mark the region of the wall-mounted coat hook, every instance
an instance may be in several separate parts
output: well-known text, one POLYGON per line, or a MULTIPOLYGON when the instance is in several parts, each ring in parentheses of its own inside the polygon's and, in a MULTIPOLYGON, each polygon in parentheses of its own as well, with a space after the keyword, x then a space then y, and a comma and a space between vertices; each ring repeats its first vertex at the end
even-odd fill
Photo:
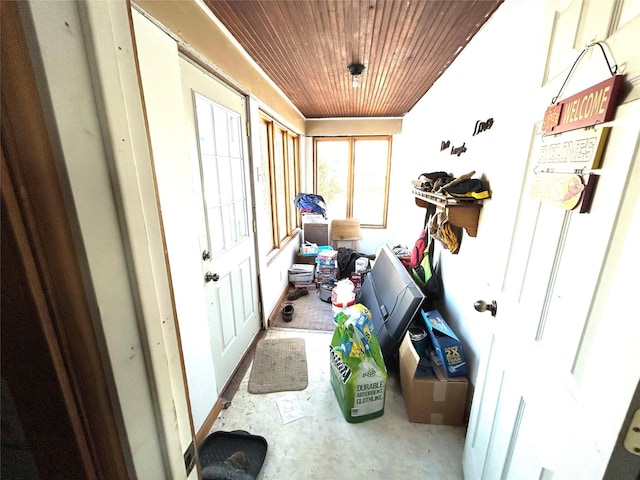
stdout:
POLYGON ((497 303, 494 299, 489 305, 486 301, 479 300, 474 303, 474 307, 476 311, 481 312, 490 311, 492 316, 496 316, 497 312, 497 303))

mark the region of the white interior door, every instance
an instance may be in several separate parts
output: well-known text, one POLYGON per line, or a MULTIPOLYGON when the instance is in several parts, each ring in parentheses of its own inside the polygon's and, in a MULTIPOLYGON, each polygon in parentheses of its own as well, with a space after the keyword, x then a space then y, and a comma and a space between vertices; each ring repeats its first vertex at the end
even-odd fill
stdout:
POLYGON ((200 252, 193 252, 202 257, 202 280, 205 290, 210 339, 218 394, 222 390, 260 327, 257 287, 256 256, 249 179, 249 167, 247 149, 245 98, 181 57, 180 62, 187 126, 189 133, 195 195, 202 203, 198 205, 200 216, 200 252))
MULTIPOLYGON (((590 213, 583 214, 540 203, 528 197, 535 174, 533 167, 542 136, 534 134, 525 185, 521 196, 512 244, 503 284, 488 286, 489 295, 499 304, 496 319, 481 318, 493 329, 492 340, 476 383, 464 455, 464 470, 466 479, 591 479, 601 478, 625 410, 625 402, 612 401, 617 392, 624 391, 637 370, 636 365, 620 364, 615 374, 603 376, 598 364, 614 353, 594 350, 592 332, 604 332, 612 316, 625 315, 626 307, 607 300, 613 297, 601 280, 615 274, 611 267, 616 259, 616 229, 627 228, 620 214, 624 198, 635 194, 628 189, 627 182, 637 156, 640 107, 636 87, 618 109, 604 154, 600 178, 590 213)), ((625 44, 638 45, 640 2, 586 2, 575 0, 550 9, 553 23, 545 80, 558 88, 556 79, 564 76, 584 45, 594 37, 618 45, 616 61, 637 72, 640 65, 639 50, 626 48, 625 44)), ((592 57, 574 79, 578 91, 606 78, 605 60, 592 57), (594 82, 594 71, 603 73, 594 82)), ((621 344, 632 345, 640 342, 639 329, 621 331, 621 344)))

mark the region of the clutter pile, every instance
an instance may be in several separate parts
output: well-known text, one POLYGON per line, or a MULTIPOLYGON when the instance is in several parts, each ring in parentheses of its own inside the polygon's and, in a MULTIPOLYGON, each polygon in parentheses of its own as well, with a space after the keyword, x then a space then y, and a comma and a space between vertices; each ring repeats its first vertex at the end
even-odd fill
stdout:
POLYGON ((291 302, 309 294, 309 289, 315 289, 315 285, 314 281, 315 275, 315 265, 309 264, 295 263, 288 268, 288 281, 295 288, 287 294, 287 301, 282 307, 282 317, 283 321, 288 322, 292 321, 295 308, 291 302))
POLYGON ((300 193, 295 197, 293 202, 296 207, 300 210, 300 213, 313 213, 321 215, 326 218, 326 212, 327 206, 324 199, 321 195, 305 193, 300 193))
POLYGON ((445 211, 440 211, 433 215, 429 221, 428 229, 430 236, 440 242, 444 249, 448 250, 453 254, 458 254, 463 234, 462 228, 451 224, 445 211))
MULTIPOLYGON (((490 193, 483 180, 478 178, 473 178, 476 172, 472 171, 460 176, 455 177, 450 173, 442 171, 433 172, 420 174, 417 180, 412 181, 414 188, 419 191, 432 193, 439 200, 447 201, 452 198, 456 203, 460 202, 480 200, 490 198, 490 193)), ((439 241, 443 248, 456 255, 459 251, 463 232, 462 227, 452 224, 448 216, 448 211, 445 207, 437 211, 433 203, 426 213, 424 229, 431 237, 439 241)), ((411 269, 416 266, 412 264, 411 269)))
POLYGON ((336 282, 338 278, 338 251, 333 249, 329 245, 328 247, 319 251, 315 261, 316 263, 316 283, 321 284, 332 284, 336 282))
MULTIPOLYGON (((338 247, 338 253, 337 264, 339 269, 338 278, 340 279, 349 277, 351 273, 357 271, 356 264, 359 260, 361 265, 365 265, 368 267, 369 262, 364 260, 375 260, 375 255, 366 254, 358 252, 353 249, 345 247, 338 247)), ((367 269, 363 268, 360 273, 367 269)))
POLYGON ((412 183, 415 188, 421 191, 444 194, 442 195, 458 198, 462 198, 485 199, 490 197, 490 193, 481 179, 472 178, 476 172, 472 171, 458 177, 455 177, 450 173, 442 171, 426 173, 420 174, 417 180, 413 180, 412 183))
POLYGON ((466 399, 468 386, 467 375, 467 365, 460 340, 437 310, 425 311, 421 309, 422 325, 417 322, 410 328, 400 347, 400 377, 402 392, 410 422, 461 426, 465 424, 466 416, 466 399))

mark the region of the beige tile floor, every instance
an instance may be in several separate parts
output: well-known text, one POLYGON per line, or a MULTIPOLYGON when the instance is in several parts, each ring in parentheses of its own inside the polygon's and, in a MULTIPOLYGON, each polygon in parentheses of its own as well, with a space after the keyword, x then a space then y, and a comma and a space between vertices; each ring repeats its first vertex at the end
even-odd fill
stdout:
POLYGON ((412 423, 408 421, 396 374, 389 375, 384 416, 358 424, 349 424, 344 419, 329 381, 328 347, 331 337, 330 332, 272 328, 266 332, 266 338, 300 337, 305 339, 309 378, 309 384, 305 390, 257 395, 248 393, 247 388, 251 368, 248 369, 229 408, 223 411, 215 422, 212 431, 221 430, 229 431, 239 429, 265 438, 269 445, 266 459, 258 479, 263 480, 311 480, 315 479, 386 480, 433 479, 454 480, 463 478, 461 463, 465 428, 412 423), (304 415, 288 423, 284 422, 278 406, 290 406, 294 417, 304 415))

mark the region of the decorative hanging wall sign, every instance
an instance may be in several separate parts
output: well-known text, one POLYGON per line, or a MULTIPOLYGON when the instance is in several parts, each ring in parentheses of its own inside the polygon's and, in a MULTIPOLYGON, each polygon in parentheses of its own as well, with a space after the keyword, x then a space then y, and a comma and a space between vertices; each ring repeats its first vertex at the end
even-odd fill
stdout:
POLYGON ((530 194, 532 199, 569 210, 573 209, 580 203, 585 187, 580 176, 576 174, 562 174, 540 173, 533 178, 530 194))
POLYGON ((572 172, 579 170, 599 168, 602 155, 610 127, 604 127, 568 132, 562 135, 544 137, 539 146, 539 151, 537 159, 537 171, 562 170, 572 172))
POLYGON ((606 80, 548 107, 545 113, 542 128, 544 134, 554 134, 591 126, 612 120, 618 103, 617 98, 624 75, 615 75, 606 80))
POLYGON ((596 174, 581 175, 586 171, 599 168, 610 127, 601 127, 567 132, 562 134, 548 137, 543 137, 538 140, 536 156, 537 163, 534 169, 534 177, 530 191, 530 198, 562 208, 570 210, 581 204, 580 213, 587 213, 590 208, 598 178, 596 174))
POLYGON ((572 66, 558 93, 552 100, 545 113, 542 126, 543 133, 538 142, 537 164, 534 168, 530 195, 533 199, 570 210, 581 204, 580 213, 588 213, 591 207, 599 177, 592 169, 599 168, 609 128, 589 128, 613 119, 618 103, 618 98, 624 75, 617 75, 618 65, 611 65, 601 42, 593 42, 584 48, 572 66), (597 46, 602 53, 611 77, 570 97, 556 103, 576 66, 588 51, 597 46), (584 128, 584 131, 572 132, 584 128))

